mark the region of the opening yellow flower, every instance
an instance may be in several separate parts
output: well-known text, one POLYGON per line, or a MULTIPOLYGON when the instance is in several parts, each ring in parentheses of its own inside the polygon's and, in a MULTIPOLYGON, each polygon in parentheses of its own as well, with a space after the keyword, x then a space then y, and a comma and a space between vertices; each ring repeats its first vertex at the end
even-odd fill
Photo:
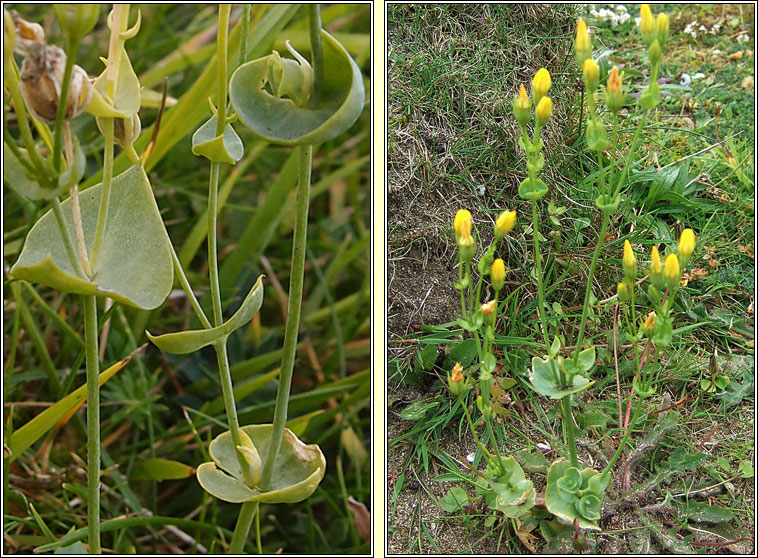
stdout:
POLYGON ((682 266, 686 266, 686 265, 694 251, 696 239, 693 230, 688 228, 681 233, 678 245, 678 255, 682 266))
POLYGON ((495 230, 496 236, 501 237, 507 234, 514 228, 516 219, 516 211, 503 211, 498 217, 496 221, 495 230))
POLYGON ((575 43, 575 48, 577 63, 582 67, 585 60, 591 56, 591 43, 589 34, 584 20, 580 18, 577 23, 577 29, 575 43))
POLYGON ((680 274, 680 266, 678 258, 675 254, 669 254, 666 259, 664 271, 664 275, 669 287, 672 288, 679 284, 680 274))
POLYGON ((493 287, 496 291, 500 291, 503 287, 506 274, 504 263, 502 259, 499 258, 494 260, 493 264, 492 264, 490 273, 492 281, 493 287))
POLYGON ((460 209, 456 214, 454 220, 454 230, 457 238, 471 235, 471 215, 469 211, 465 209, 460 209))

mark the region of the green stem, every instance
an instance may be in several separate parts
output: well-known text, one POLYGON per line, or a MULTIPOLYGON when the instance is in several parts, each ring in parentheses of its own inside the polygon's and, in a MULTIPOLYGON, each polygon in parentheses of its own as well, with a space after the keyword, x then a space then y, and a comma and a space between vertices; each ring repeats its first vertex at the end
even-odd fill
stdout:
POLYGON ((323 55, 321 36, 321 25, 320 4, 311 4, 309 7, 309 28, 312 58, 311 62, 313 69, 313 86, 311 96, 314 102, 318 102, 321 94, 324 78, 323 55))
MULTIPOLYGON (((461 299, 462 315, 464 319, 468 318, 467 314, 467 310, 465 300, 465 290, 462 286, 460 290, 461 294, 461 299)), ((462 285, 463 281, 463 269, 465 264, 461 258, 459 258, 459 285, 462 285)))
POLYGON ((549 353, 550 347, 546 317, 544 297, 544 285, 542 275, 541 258, 539 240, 538 217, 536 203, 535 199, 531 201, 532 210, 534 249, 536 270, 538 285, 538 302, 542 328, 546 349, 549 353))
POLYGON ((603 217, 601 227, 592 260, 587 281, 585 292, 585 297, 581 321, 575 349, 574 362, 577 363, 583 340, 587 319, 593 280, 595 271, 606 233, 610 217, 608 213, 603 212, 603 217))
POLYGON ((91 269, 95 269, 104 236, 109 206, 113 172, 114 150, 114 120, 111 118, 102 118, 104 138, 105 138, 104 147, 103 181, 102 185, 100 202, 95 232, 95 237, 91 257, 91 269))
POLYGON ((475 427, 467 406, 462 396, 458 394, 458 399, 463 409, 465 414, 472 433, 472 435, 477 446, 488 458, 492 456, 486 448, 480 441, 475 429, 475 427))
POLYGON ((609 472, 620 456, 627 442, 634 425, 638 417, 642 407, 642 400, 640 399, 636 407, 631 420, 628 426, 624 436, 612 459, 604 469, 603 473, 609 472))
MULTIPOLYGON (((501 472, 505 472, 505 469, 502 457, 499 450, 498 443, 493 430, 491 423, 491 417, 486 415, 485 420, 486 425, 491 441, 492 445, 494 449, 501 472)), ((484 403, 489 407, 489 401, 484 403)))
POLYGON ((220 163, 211 161, 209 183, 208 214, 208 264, 209 270, 210 292, 212 300, 212 305, 213 325, 218 326, 222 324, 223 320, 218 267, 217 254, 217 217, 218 195, 218 181, 219 177, 220 163))
POLYGON ((227 71, 228 69, 227 56, 228 29, 231 5, 222 3, 219 7, 219 17, 217 41, 218 74, 218 106, 216 136, 223 135, 226 122, 227 84, 227 71))
POLYGON ((575 434, 575 430, 571 406, 571 395, 567 395, 561 399, 561 404, 564 424, 565 428, 567 443, 569 447, 571 465, 578 468, 578 464, 575 434))
POLYGON ((250 3, 245 3, 243 7, 243 14, 241 34, 240 42, 239 61, 238 65, 241 65, 245 63, 247 58, 247 45, 251 15, 251 7, 250 3))
POLYGON ((87 398, 87 466, 88 488, 88 504, 87 509, 88 519, 89 554, 101 554, 100 534, 100 409, 98 338, 97 310, 96 297, 92 295, 83 295, 82 300, 84 313, 86 368, 87 398))
POLYGON ((630 171, 630 165, 631 159, 635 151, 642 130, 646 124, 650 111, 645 111, 643 117, 640 121, 631 145, 624 162, 624 167, 614 189, 613 198, 620 192, 620 189, 627 177, 630 171))
POLYGON ((61 170, 61 161, 63 138, 63 124, 65 119, 65 115, 72 74, 79 45, 78 39, 67 44, 66 55, 66 62, 56 114, 54 134, 54 142, 53 167, 57 170, 61 170))
POLYGON ((237 521, 229 549, 229 554, 237 555, 243 552, 244 545, 248 538, 249 532, 254 518, 256 517, 259 506, 259 502, 243 502, 237 521))
POLYGON ((281 446, 286 418, 296 350, 302 299, 310 191, 310 185, 313 150, 313 145, 300 146, 299 175, 297 193, 295 222, 293 242, 287 316, 280 376, 270 442, 261 476, 260 486, 265 490, 269 488, 274 470, 274 465, 281 446))
POLYGON ((205 314, 196 297, 182 266, 178 256, 172 244, 170 243, 172 258, 176 274, 180 284, 187 296, 193 309, 204 328, 209 329, 213 327, 205 314))

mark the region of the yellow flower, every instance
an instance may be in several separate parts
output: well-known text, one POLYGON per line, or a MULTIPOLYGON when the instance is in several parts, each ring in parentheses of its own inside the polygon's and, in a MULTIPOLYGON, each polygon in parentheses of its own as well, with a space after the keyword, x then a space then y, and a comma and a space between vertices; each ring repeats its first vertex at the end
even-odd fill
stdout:
POLYGON ((549 118, 551 114, 552 110, 552 101, 548 96, 543 96, 540 100, 535 111, 536 116, 537 124, 541 126, 545 124, 549 118))
POLYGON ((656 23, 657 39, 661 46, 664 46, 667 41, 669 37, 670 25, 668 16, 664 13, 658 14, 656 23))
POLYGON ((672 288, 677 285, 678 285, 680 277, 680 266, 678 258, 675 254, 669 254, 666 259, 664 271, 664 275, 669 287, 672 288))
POLYGON ((641 20, 640 27, 644 43, 647 47, 652 43, 655 38, 655 22, 650 8, 648 4, 642 4, 640 11, 641 20))
POLYGON ((578 64, 582 67, 585 60, 591 56, 591 43, 589 34, 584 20, 580 18, 577 24, 577 29, 575 43, 575 51, 578 64))
POLYGON ((696 241, 694 233, 692 229, 688 228, 681 233, 678 245, 678 255, 682 266, 686 266, 686 265, 694 251, 696 241))
POLYGON ((499 258, 494 260, 493 264, 492 264, 490 273, 492 281, 493 287, 496 291, 500 291, 503 287, 506 274, 504 263, 502 259, 499 258))
POLYGON ((533 99, 535 103, 538 103, 551 87, 551 78, 548 70, 544 68, 540 68, 533 79, 532 83, 533 99))
POLYGON ((622 261, 624 272, 624 276, 630 281, 635 281, 637 270, 637 262, 630 244, 628 240, 625 240, 622 261))
POLYGON ((454 221, 454 227, 455 233, 458 238, 471 235, 471 215, 469 211, 465 209, 460 209, 456 214, 454 221))
POLYGON ((583 67, 583 75, 586 88, 589 92, 593 92, 597 89, 599 81, 599 68, 597 63, 591 58, 587 58, 584 62, 583 67))
POLYGON ((495 230, 495 234, 497 237, 501 237, 507 234, 514 228, 516 219, 516 211, 503 211, 498 217, 496 221, 495 230))

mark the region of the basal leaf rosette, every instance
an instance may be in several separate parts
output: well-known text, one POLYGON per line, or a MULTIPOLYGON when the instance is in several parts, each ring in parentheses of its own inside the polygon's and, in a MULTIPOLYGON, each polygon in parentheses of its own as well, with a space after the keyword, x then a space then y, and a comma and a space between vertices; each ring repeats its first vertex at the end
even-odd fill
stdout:
POLYGON ((314 91, 314 73, 309 63, 287 43, 287 48, 295 59, 282 58, 277 52, 242 65, 233 74, 230 83, 230 99, 241 121, 256 134, 272 143, 289 146, 322 143, 339 135, 353 125, 362 112, 365 98, 365 92, 361 71, 342 45, 328 33, 322 30, 323 69, 323 80, 318 92, 314 91))
POLYGON ((255 502, 268 503, 295 503, 307 499, 315 490, 325 474, 326 460, 318 445, 306 445, 290 430, 285 428, 281 449, 277 455, 274 467, 275 471, 270 489, 264 491, 257 484, 268 451, 272 428, 272 424, 242 426, 240 434, 244 437, 242 451, 246 460, 250 480, 246 482, 230 432, 222 433, 210 443, 209 451, 213 462, 202 463, 197 470, 197 478, 203 489, 218 499, 233 503, 255 502))
POLYGON ((503 472, 490 482, 491 488, 496 494, 494 505, 495 509, 502 512, 508 517, 519 517, 534 506, 535 500, 535 492, 532 481, 526 479, 523 470, 513 457, 507 457, 502 459, 503 472))
POLYGON ((576 518, 580 527, 595 530, 601 530, 597 523, 600 517, 604 493, 610 481, 609 473, 602 474, 590 468, 586 468, 581 471, 573 466, 565 459, 560 459, 552 464, 548 472, 545 494, 545 501, 548 511, 571 526, 576 518))
MULTIPOLYGON (((170 241, 154 198, 150 184, 142 166, 135 165, 113 178, 106 226, 99 256, 92 270, 92 277, 83 276, 75 271, 68 256, 59 225, 52 210, 43 215, 30 230, 18 260, 10 272, 13 277, 47 285, 63 292, 87 295, 104 296, 137 308, 152 309, 161 305, 170 292, 173 282, 173 270, 170 241)), ((92 253, 102 188, 102 183, 80 192, 82 227, 88 252, 92 253)), ((74 231, 71 200, 67 199, 61 205, 67 231, 74 231)))
POLYGON ((564 373, 565 383, 561 382, 561 372, 558 364, 554 358, 542 359, 538 357, 533 357, 532 366, 529 378, 532 385, 537 392, 553 399, 560 399, 566 396, 586 390, 595 383, 579 373, 567 376, 564 373))

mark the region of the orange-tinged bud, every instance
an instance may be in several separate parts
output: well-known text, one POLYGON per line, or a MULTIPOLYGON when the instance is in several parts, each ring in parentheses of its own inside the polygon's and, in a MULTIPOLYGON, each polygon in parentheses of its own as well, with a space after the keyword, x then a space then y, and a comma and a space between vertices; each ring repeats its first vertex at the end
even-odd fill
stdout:
POLYGON ((655 311, 651 311, 647 316, 643 324, 642 325, 642 329, 645 335, 651 338, 654 332, 656 315, 655 311))
POLYGON ((575 41, 575 51, 578 64, 582 67, 585 60, 591 56, 591 43, 589 34, 584 20, 580 18, 577 23, 577 29, 575 41))
POLYGON ((624 106, 626 99, 626 94, 623 89, 623 78, 624 74, 622 71, 619 75, 618 67, 614 66, 609 75, 607 81, 607 85, 605 93, 605 97, 606 103, 610 111, 614 113, 618 112, 624 106))
POLYGON ((516 219, 516 211, 503 211, 497 218, 495 226, 495 234, 497 237, 501 237, 509 233, 514 228, 516 219))
POLYGON ((469 387, 468 383, 465 379, 463 373, 463 369, 459 362, 456 362, 451 372, 448 372, 448 388, 454 395, 459 396, 467 391, 469 387))
POLYGON ((465 209, 460 209, 456 214, 454 220, 454 230, 457 237, 467 236, 471 236, 471 215, 469 211, 465 209))
POLYGON ((608 78, 608 89, 610 93, 615 94, 621 93, 623 88, 622 84, 623 76, 623 71, 620 75, 618 68, 614 65, 608 78))
POLYGON ((462 373, 463 369, 460 363, 456 362, 451 374, 451 380, 454 382, 461 382, 464 378, 462 373))
POLYGON ((486 303, 483 303, 480 308, 483 314, 488 315, 490 315, 494 313, 496 309, 496 302, 497 301, 493 300, 486 303))
POLYGON ((630 281, 635 281, 637 270, 637 262, 630 244, 628 240, 625 240, 622 261, 624 272, 624 276, 630 281))
POLYGON ((668 284, 669 288, 673 288, 674 286, 678 285, 680 277, 680 266, 678 258, 675 254, 669 254, 666 259, 664 270, 664 276, 668 284))
POLYGON ((500 291, 503 287, 506 274, 504 263, 502 259, 498 258, 493 262, 490 273, 492 281, 493 287, 496 291, 500 291))
POLYGON ((583 76, 586 88, 589 92, 593 92, 597 89, 599 82, 599 65, 591 58, 587 58, 583 65, 583 76))
POLYGON ((523 84, 521 84, 519 94, 520 95, 513 100, 512 106, 515 117, 521 126, 524 127, 528 124, 531 119, 531 101, 528 96, 525 88, 523 84))
POLYGON ((538 71, 533 79, 532 83, 533 99, 535 103, 538 103, 551 87, 551 78, 548 70, 543 67, 538 71))
POLYGON ((543 96, 540 100, 535 111, 536 118, 537 124, 541 126, 545 124, 549 118, 551 114, 552 110, 552 101, 548 96, 543 96))
POLYGON ((686 265, 694 251, 696 241, 694 233, 692 229, 688 228, 681 233, 678 245, 678 256, 682 266, 686 266, 686 265))

